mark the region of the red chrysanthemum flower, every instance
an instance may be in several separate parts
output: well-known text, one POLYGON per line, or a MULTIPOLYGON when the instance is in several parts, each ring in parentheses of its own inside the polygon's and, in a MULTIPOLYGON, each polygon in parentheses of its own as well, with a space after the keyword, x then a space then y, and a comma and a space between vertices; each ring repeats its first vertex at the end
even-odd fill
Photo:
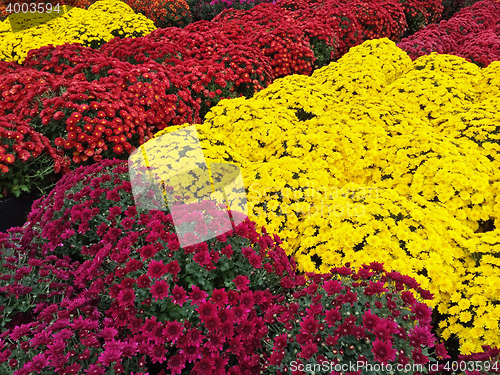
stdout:
POLYGON ((233 281, 237 289, 241 291, 245 291, 248 290, 248 286, 250 282, 249 278, 245 276, 241 275, 238 275, 233 281))
POLYGON ((186 364, 185 357, 181 354, 177 354, 172 357, 169 360, 167 364, 167 368, 171 370, 172 374, 173 375, 181 374, 183 369, 185 368, 185 362, 186 364))
POLYGON ((152 278, 161 278, 166 272, 166 268, 162 261, 161 260, 159 261, 151 261, 148 268, 148 275, 152 278))
POLYGON ((206 302, 206 297, 207 299, 208 295, 205 291, 202 290, 198 287, 194 285, 191 286, 192 290, 192 291, 189 295, 189 296, 192 301, 191 305, 194 306, 192 305, 200 304, 206 302))
POLYGON ((338 305, 336 308, 329 310, 326 311, 325 316, 325 322, 329 325, 327 326, 331 327, 335 326, 336 322, 340 320, 341 320, 341 316, 339 312, 340 307, 338 305))
POLYGON ((206 303, 201 303, 199 307, 196 310, 199 314, 201 320, 204 321, 210 317, 216 316, 217 310, 216 306, 209 302, 204 302, 206 303))
POLYGON ((171 298, 173 303, 177 305, 181 306, 186 302, 187 298, 187 294, 185 290, 181 286, 175 285, 173 289, 169 298, 171 298))
POLYGON ((223 306, 223 305, 228 303, 228 299, 227 294, 224 289, 214 289, 210 300, 212 302, 218 306, 223 306))
POLYGON ((317 332, 318 326, 318 322, 311 316, 307 316, 300 324, 301 329, 301 333, 306 334, 314 334, 317 332))
POLYGON ((156 253, 157 252, 155 247, 152 245, 146 245, 139 249, 140 254, 142 258, 147 259, 152 258, 156 253))
POLYGON ((186 359, 190 363, 195 361, 201 358, 202 353, 200 348, 196 346, 190 345, 188 345, 188 346, 180 350, 179 353, 183 355, 186 359))
POLYGON ((155 283, 150 289, 151 292, 155 301, 155 302, 164 298, 168 295, 169 286, 167 282, 163 280, 159 280, 155 282, 155 283))
POLYGON ((377 315, 373 314, 372 313, 370 308, 369 310, 365 311, 363 318, 363 323, 364 327, 368 330, 373 330, 374 328, 378 323, 380 319, 377 315))
POLYGON ((373 343, 372 351, 375 360, 381 363, 386 364, 391 361, 395 361, 397 350, 393 348, 390 340, 384 341, 377 339, 373 343))
POLYGON ((134 304, 135 300, 135 293, 133 289, 125 289, 121 291, 120 292, 118 296, 118 301, 121 307, 122 306, 130 306, 134 304))
POLYGON ((329 296, 331 296, 338 293, 342 290, 344 289, 339 281, 335 280, 331 280, 326 282, 323 284, 324 291, 325 290, 329 296))
POLYGON ((147 288, 149 287, 151 283, 151 278, 150 280, 149 276, 142 274, 136 281, 136 282, 139 288, 147 288))
POLYGON ((314 354, 318 352, 317 347, 317 345, 311 342, 309 342, 304 345, 301 345, 301 352, 297 355, 307 360, 313 356, 314 354))
POLYGON ((417 303, 412 307, 411 312, 414 313, 417 318, 421 324, 427 324, 431 322, 432 310, 426 304, 422 303, 417 303))
POLYGON ((166 322, 166 325, 163 331, 163 335, 164 334, 167 341, 171 341, 171 343, 175 343, 182 335, 184 328, 183 324, 179 322, 176 320, 172 321, 170 321, 166 322))
POLYGON ((171 274, 175 277, 180 271, 181 270, 179 264, 177 260, 170 262, 165 266, 166 268, 166 272, 170 273, 171 274))

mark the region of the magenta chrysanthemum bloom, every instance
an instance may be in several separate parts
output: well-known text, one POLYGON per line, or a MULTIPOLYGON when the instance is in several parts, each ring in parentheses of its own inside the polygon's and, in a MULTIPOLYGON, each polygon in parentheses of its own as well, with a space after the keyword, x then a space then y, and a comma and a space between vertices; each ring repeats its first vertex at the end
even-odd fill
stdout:
POLYGON ((337 321, 341 320, 341 316, 339 312, 340 307, 338 306, 333 309, 329 310, 326 311, 325 316, 325 321, 328 325, 329 327, 333 327, 336 323, 337 321))
POLYGON ((190 363, 195 361, 201 358, 202 353, 199 347, 191 345, 188 345, 187 347, 180 349, 179 353, 183 355, 186 359, 190 363))
POLYGON ((440 360, 451 358, 448 354, 448 353, 443 343, 440 343, 435 346, 436 357, 437 356, 440 360))
POLYGON ((314 354, 318 352, 317 345, 311 342, 309 342, 304 345, 301 345, 301 351, 298 355, 298 356, 303 358, 307 360, 307 359, 311 358, 314 354))
POLYGON ((184 356, 180 354, 177 354, 172 357, 169 360, 167 364, 167 368, 170 369, 173 375, 181 374, 183 369, 185 368, 185 364, 186 362, 184 356))
POLYGON ((138 250, 140 254, 141 257, 145 259, 152 258, 156 253, 157 252, 155 247, 152 245, 146 245, 144 246, 138 250))
POLYGON ((216 316, 210 316, 206 318, 205 317, 204 324, 205 322, 205 327, 209 332, 213 332, 218 329, 219 326, 221 322, 220 323, 220 319, 216 316))
POLYGON ((432 310, 426 304, 422 303, 417 303, 412 307, 411 312, 414 313, 421 324, 429 324, 431 321, 432 310))
POLYGON ((372 270, 378 272, 383 272, 384 270, 384 268, 383 263, 375 262, 371 262, 369 265, 372 270))
POLYGON ((245 276, 241 275, 238 275, 233 281, 236 287, 239 291, 244 291, 248 290, 248 286, 250 282, 249 278, 245 276))
POLYGON ((397 350, 392 347, 392 344, 390 340, 384 341, 377 339, 373 343, 372 352, 374 356, 375 361, 386 364, 391 361, 395 361, 397 350))
POLYGON ((182 307, 182 306, 187 300, 187 294, 185 290, 181 286, 175 285, 173 289, 169 298, 171 298, 173 303, 182 307))
POLYGON ((170 273, 171 275, 175 277, 180 271, 181 270, 179 264, 177 260, 169 262, 166 266, 166 272, 170 273))
POLYGON ((317 332, 318 324, 318 322, 311 316, 307 316, 300 324, 301 329, 301 333, 306 334, 313 334, 317 332))
POLYGON ((371 309, 368 309, 364 314, 363 319, 363 323, 364 327, 368 330, 373 330, 378 323, 380 319, 377 315, 373 314, 372 315, 371 309))
POLYGON ((379 318, 379 320, 373 330, 376 336, 382 341, 391 340, 393 334, 397 334, 399 332, 397 323, 393 321, 379 318))
POLYGON ((415 364, 425 364, 429 362, 429 358, 422 353, 422 348, 420 347, 418 348, 417 348, 412 351, 412 357, 415 362, 415 364))
POLYGON ((106 370, 107 369, 103 368, 100 364, 90 364, 88 369, 86 369, 84 370, 87 375, 101 375, 105 374, 106 370))
POLYGON ((152 278, 161 278, 166 272, 166 268, 162 261, 158 261, 151 261, 149 264, 148 271, 148 275, 152 278))
POLYGON ((205 267, 210 266, 212 263, 212 259, 209 252, 207 251, 199 251, 201 252, 197 252, 193 257, 193 260, 199 264, 200 266, 205 267))
POLYGON ((151 283, 151 278, 150 280, 149 276, 143 274, 136 280, 137 286, 140 288, 147 288, 149 287, 151 283))
POLYGON ((206 298, 208 297, 208 294, 195 285, 191 285, 192 291, 193 292, 189 293, 189 297, 192 301, 191 305, 193 306, 194 305, 206 302, 206 298))
POLYGON ((122 290, 121 290, 118 296, 118 303, 119 301, 120 306, 130 306, 134 304, 135 300, 135 293, 133 289, 124 289, 122 290))
POLYGON ((415 347, 422 345, 432 347, 434 346, 435 338, 431 332, 429 326, 424 326, 424 327, 416 325, 410 334, 409 336, 410 340, 414 339, 416 343, 415 347))
POLYGON ((195 310, 200 314, 200 319, 203 321, 210 317, 216 316, 217 310, 216 306, 211 303, 207 302, 203 303, 201 303, 199 307, 195 310))
POLYGON ((274 348, 272 348, 276 351, 279 351, 285 348, 286 347, 288 342, 287 336, 285 333, 276 337, 274 343, 274 348))
POLYGON ((415 304, 416 300, 412 292, 408 291, 403 291, 401 294, 402 301, 409 305, 415 304))
POLYGON ((339 281, 335 280, 332 280, 325 282, 323 286, 324 290, 326 291, 329 296, 331 296, 338 293, 342 290, 344 289, 339 281))
POLYGON ((370 296, 377 294, 380 294, 388 291, 388 289, 384 287, 384 283, 380 281, 376 282, 370 281, 369 285, 365 288, 364 293, 365 295, 370 296))
POLYGON ((168 295, 169 287, 168 283, 163 280, 159 280, 155 282, 155 283, 150 289, 151 292, 155 301, 155 302, 164 298, 168 295))
POLYGON ((228 297, 226 291, 223 289, 214 289, 212 293, 212 295, 210 301, 218 306, 222 306, 228 303, 228 297))
POLYGON ((179 340, 182 335, 184 328, 183 324, 179 322, 176 320, 172 321, 170 321, 166 322, 166 325, 163 331, 163 335, 164 334, 167 341, 172 341, 170 342, 174 343, 178 340, 179 340))

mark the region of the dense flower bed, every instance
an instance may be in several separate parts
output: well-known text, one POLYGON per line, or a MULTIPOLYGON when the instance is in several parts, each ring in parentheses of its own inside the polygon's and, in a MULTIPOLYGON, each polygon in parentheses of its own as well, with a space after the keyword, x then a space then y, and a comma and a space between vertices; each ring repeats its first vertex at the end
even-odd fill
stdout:
MULTIPOLYGON (((402 6, 394 1, 344 3, 331 1, 323 4, 303 2, 294 5, 284 1, 273 4, 261 4, 247 11, 231 9, 224 11, 211 22, 195 22, 183 30, 176 28, 156 29, 152 24, 124 3, 117 0, 82 2, 69 2, 74 8, 65 7, 66 13, 48 22, 41 16, 31 17, 21 26, 30 28, 13 34, 10 19, 3 22, 0 32, 0 48, 3 60, 23 62, 23 66, 2 63, 2 92, 7 101, 0 105, 2 120, 2 138, 0 152, 0 192, 3 196, 34 191, 45 192, 51 185, 47 179, 49 175, 68 172, 68 162, 74 166, 112 156, 122 158, 157 130, 184 122, 199 123, 211 107, 224 98, 249 97, 270 84, 274 79, 293 74, 308 74, 344 54, 349 48, 369 38, 388 37, 398 41, 404 30, 412 3, 402 6), (25 68, 51 73, 26 86, 22 81, 34 72, 25 68), (37 148, 18 134, 36 133, 37 148), (62 44, 66 42, 82 44, 94 48, 102 46, 100 51, 62 44), (139 66, 134 68, 117 60, 139 66), (51 43, 56 46, 41 47, 51 43), (78 23, 78 30, 72 27, 78 23), (112 36, 137 38, 116 38, 112 36)), ((423 18, 434 19, 430 15, 435 7, 430 3, 420 3, 421 12, 431 12, 423 18)), ((139 3, 130 3, 140 13, 152 12, 158 3, 147 10, 139 3)))
POLYGON ((420 58, 414 62, 389 39, 378 39, 351 49, 344 57, 308 77, 294 75, 278 80, 252 98, 223 101, 212 109, 198 129, 206 154, 214 160, 236 163, 241 167, 248 187, 250 218, 282 237, 287 253, 296 255, 299 269, 305 272, 324 272, 349 258, 356 267, 370 259, 382 260, 388 267, 413 277, 437 296, 431 305, 447 317, 441 324, 445 340, 455 333, 460 339, 462 352, 480 351, 483 344, 495 346, 500 344, 494 307, 498 287, 496 281, 500 271, 497 267, 495 244, 498 238, 497 230, 483 233, 493 221, 498 224, 498 151, 496 131, 485 119, 495 120, 499 109, 498 82, 488 78, 499 74, 497 63, 483 70, 459 57, 434 54, 420 58), (236 134, 227 123, 240 129, 236 134))
MULTIPOLYGON (((141 179, 131 181, 126 163, 118 160, 106 160, 88 167, 81 167, 61 180, 50 194, 37 202, 26 227, 16 229, 0 237, 0 302, 2 318, 0 341, 0 369, 19 375, 32 373, 103 374, 107 371, 139 374, 156 363, 161 375, 168 371, 173 374, 240 374, 281 373, 277 368, 295 360, 305 365, 330 361, 344 366, 349 360, 381 364, 398 363, 404 365, 427 364, 434 351, 439 358, 446 357, 446 351, 430 331, 431 309, 422 302, 433 297, 413 279, 394 272, 387 272, 381 263, 372 262, 358 270, 351 269, 349 264, 323 275, 298 275, 294 260, 286 256, 278 236, 269 236, 263 227, 259 232, 248 218, 231 231, 195 245, 180 248, 169 211, 145 210, 135 202, 131 192, 131 184, 144 183, 141 179)), ((187 223, 194 220, 212 230, 223 207, 213 207, 209 215, 216 220, 205 223, 197 206, 184 218, 187 223)))
POLYGON ((459 56, 482 67, 488 66, 491 62, 500 60, 500 2, 495 0, 479 1, 472 6, 463 9, 448 20, 444 20, 437 24, 430 25, 411 36, 402 40, 398 46, 407 52, 413 60, 417 58, 434 52, 459 56))

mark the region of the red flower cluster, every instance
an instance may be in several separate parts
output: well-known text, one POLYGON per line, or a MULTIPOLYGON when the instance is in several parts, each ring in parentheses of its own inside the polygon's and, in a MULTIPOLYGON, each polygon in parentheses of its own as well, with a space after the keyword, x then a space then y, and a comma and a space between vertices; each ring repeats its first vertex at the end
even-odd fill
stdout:
POLYGON ((188 5, 185 0, 156 0, 152 1, 136 0, 127 0, 126 3, 137 13, 141 13, 154 22, 155 26, 159 28, 172 27, 182 27, 192 22, 192 16, 188 5))
MULTIPOLYGON (((236 374, 259 373, 265 359, 260 356, 264 338, 268 331, 262 311, 268 311, 281 297, 273 292, 280 291, 279 280, 284 277, 294 278, 295 265, 278 245, 280 239, 256 231, 254 225, 247 219, 234 230, 209 241, 181 249, 173 227, 171 215, 160 211, 139 212, 133 201, 126 163, 118 160, 107 160, 87 167, 81 167, 61 180, 47 197, 40 200, 30 215, 28 226, 22 229, 19 252, 30 252, 31 263, 39 265, 42 259, 56 259, 64 253, 86 259, 82 264, 74 260, 72 271, 60 271, 56 276, 69 284, 66 297, 60 302, 49 304, 45 301, 38 303, 34 311, 34 321, 6 330, 1 339, 9 338, 18 343, 6 350, 0 341, 0 362, 10 359, 21 375, 44 369, 67 374, 86 372, 100 374, 112 367, 117 374, 124 371, 125 359, 131 358, 134 366, 143 367, 145 355, 155 363, 164 363, 164 369, 177 374, 184 368, 194 374, 210 369, 215 372, 236 374)), ((22 276, 29 271, 21 268, 9 272, 22 276)))
POLYGON ((447 21, 442 21, 438 24, 432 25, 401 41, 398 46, 407 52, 410 57, 414 60, 419 57, 434 52, 459 56, 482 67, 488 66, 491 62, 500 60, 500 28, 498 24, 500 17, 500 2, 492 0, 483 0, 470 7, 463 9, 447 21))
MULTIPOLYGON (((225 10, 212 20, 223 34, 234 41, 240 40, 241 44, 256 45, 269 60, 276 79, 291 74, 311 74, 315 58, 307 37, 301 26, 314 25, 310 20, 305 24, 296 22, 289 11, 285 10, 277 5, 262 3, 249 10, 243 11, 232 9, 225 10)), ((322 29, 328 31, 330 35, 324 35, 325 39, 329 40, 333 48, 334 44, 331 30, 324 28, 322 29)), ((318 29, 310 26, 310 32, 318 29)))
POLYGON ((68 172, 69 160, 63 156, 62 151, 56 149, 42 132, 30 123, 29 117, 35 115, 41 96, 45 95, 56 81, 50 74, 39 72, 33 69, 21 68, 12 69, 11 65, 5 64, 6 68, 0 76, 0 94, 2 98, 0 104, 0 192, 19 195, 21 186, 25 192, 30 185, 41 187, 44 183, 45 173, 51 173, 68 172), (37 177, 32 176, 34 171, 44 171, 37 177), (28 169, 28 162, 33 163, 28 169))
MULTIPOLYGON (((312 358, 319 364, 332 363, 340 365, 359 362, 384 364, 397 363, 404 366, 408 364, 426 364, 429 360, 428 348, 434 347, 435 338, 431 331, 431 309, 425 304, 414 298, 417 293, 419 299, 431 299, 432 295, 421 287, 414 279, 395 272, 386 272, 380 263, 374 262, 361 268, 356 272, 348 266, 331 270, 331 275, 307 274, 308 278, 297 276, 293 282, 285 277, 282 282, 295 286, 292 300, 283 306, 278 305, 266 313, 266 321, 271 327, 269 336, 274 339, 274 346, 267 365, 274 366, 286 365, 295 361, 304 365, 312 358)), ((439 354, 444 357, 447 351, 439 344, 439 354)), ((305 374, 297 370, 294 374, 305 374)))

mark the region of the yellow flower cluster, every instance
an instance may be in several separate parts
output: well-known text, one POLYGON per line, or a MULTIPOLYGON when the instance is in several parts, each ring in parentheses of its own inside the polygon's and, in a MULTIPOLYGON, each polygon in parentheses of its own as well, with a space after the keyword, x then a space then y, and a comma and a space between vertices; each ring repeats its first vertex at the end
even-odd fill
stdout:
POLYGON ((481 345, 500 346, 498 310, 495 306, 498 291, 500 231, 495 229, 494 220, 499 220, 500 203, 496 129, 500 104, 495 98, 500 91, 499 64, 493 64, 483 71, 459 57, 433 54, 412 61, 394 43, 385 38, 368 41, 352 49, 340 60, 315 72, 311 77, 291 76, 276 81, 251 99, 224 100, 211 109, 204 124, 197 127, 204 154, 209 162, 232 162, 241 167, 246 187, 250 219, 282 237, 287 253, 296 255, 301 271, 324 272, 348 262, 358 266, 371 261, 383 261, 387 267, 414 277, 437 297, 430 304, 448 317, 441 324, 443 338, 455 333, 460 338, 462 354, 481 350, 481 345))
POLYGON ((67 43, 80 43, 89 47, 97 48, 115 37, 135 37, 147 35, 156 29, 153 23, 143 15, 134 13, 132 9, 122 1, 116 0, 101 0, 91 5, 88 10, 66 6, 61 6, 60 16, 56 17, 51 13, 18 14, 11 16, 0 24, 0 60, 7 61, 14 61, 21 64, 26 57, 29 50, 40 48, 47 45, 61 45, 67 43))

